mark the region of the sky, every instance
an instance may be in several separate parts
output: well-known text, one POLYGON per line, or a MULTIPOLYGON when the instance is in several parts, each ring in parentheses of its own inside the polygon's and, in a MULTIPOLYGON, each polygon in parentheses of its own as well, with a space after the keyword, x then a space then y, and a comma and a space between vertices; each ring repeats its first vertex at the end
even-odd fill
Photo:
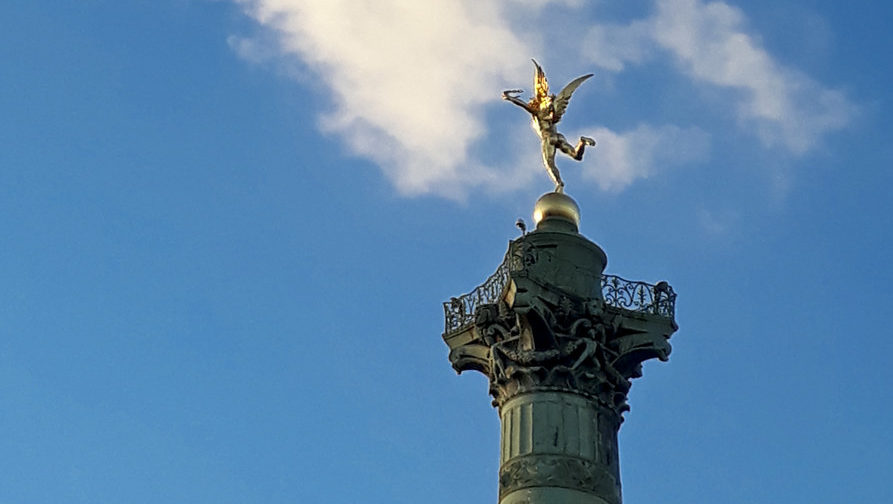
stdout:
POLYGON ((878 2, 650 0, 608 1, 190 0, 13 0, 0 15, 0 463, 0 503, 326 503, 497 502, 499 427, 483 375, 452 371, 443 339, 443 301, 473 289, 495 270, 538 196, 552 189, 525 112, 499 99, 504 89, 531 89, 534 58, 543 65, 554 91, 581 74, 596 74, 577 90, 558 129, 569 138, 590 135, 599 143, 579 162, 561 156, 557 166, 582 211, 581 232, 607 251, 607 273, 651 283, 667 279, 677 292, 677 331, 669 362, 648 362, 633 385, 619 442, 626 503, 893 503, 893 335, 890 330, 893 157, 890 7, 878 2))

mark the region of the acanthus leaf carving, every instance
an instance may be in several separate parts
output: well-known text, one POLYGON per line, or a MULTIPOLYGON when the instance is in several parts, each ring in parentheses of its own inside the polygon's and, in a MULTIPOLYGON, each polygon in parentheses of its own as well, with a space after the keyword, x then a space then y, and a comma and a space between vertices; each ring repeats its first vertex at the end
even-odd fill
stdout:
MULTIPOLYGON (((615 412, 621 422, 623 413, 629 409, 626 400, 632 379, 641 376, 641 362, 653 358, 666 360, 670 348, 664 332, 650 330, 652 326, 628 324, 629 313, 612 306, 616 303, 598 293, 583 295, 581 291, 563 288, 548 281, 553 273, 571 283, 573 276, 560 276, 570 271, 567 262, 559 258, 555 248, 534 246, 526 241, 520 240, 513 243, 501 268, 501 276, 475 290, 474 304, 453 300, 455 320, 470 320, 470 332, 458 334, 450 359, 458 371, 475 370, 488 375, 494 405, 499 406, 514 395, 539 390, 562 390, 592 398, 602 406, 615 412), (511 295, 489 298, 497 290, 511 295)), ((671 293, 668 287, 661 286, 660 302, 671 293)), ((637 285, 635 292, 645 292, 648 284, 637 285)), ((625 285, 616 279, 610 284, 618 288, 625 285)))
POLYGON ((628 379, 612 365, 620 355, 608 344, 617 327, 616 321, 606 314, 602 301, 578 302, 567 296, 560 296, 556 304, 537 298, 525 315, 517 314, 504 303, 481 305, 475 315, 475 329, 481 340, 489 346, 491 393, 497 406, 516 394, 536 390, 566 390, 592 397, 619 415, 628 409, 624 401, 630 385, 628 379))

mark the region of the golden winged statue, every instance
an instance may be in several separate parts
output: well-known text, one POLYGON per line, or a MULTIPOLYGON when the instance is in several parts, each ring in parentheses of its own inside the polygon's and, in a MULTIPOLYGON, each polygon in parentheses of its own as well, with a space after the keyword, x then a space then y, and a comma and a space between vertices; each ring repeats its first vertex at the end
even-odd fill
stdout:
POLYGON ((522 89, 507 90, 502 93, 502 98, 526 110, 532 117, 532 125, 542 142, 542 154, 544 164, 550 176, 556 185, 555 192, 563 193, 564 183, 555 164, 556 149, 560 150, 576 160, 582 160, 586 145, 593 146, 597 143, 590 137, 581 137, 576 146, 571 146, 563 135, 557 132, 556 125, 560 120, 566 109, 572 94, 585 80, 594 74, 588 74, 577 78, 564 87, 557 95, 549 93, 549 87, 545 74, 540 66, 536 61, 532 60, 535 66, 534 81, 534 93, 529 102, 525 102, 516 96, 524 91, 522 89))

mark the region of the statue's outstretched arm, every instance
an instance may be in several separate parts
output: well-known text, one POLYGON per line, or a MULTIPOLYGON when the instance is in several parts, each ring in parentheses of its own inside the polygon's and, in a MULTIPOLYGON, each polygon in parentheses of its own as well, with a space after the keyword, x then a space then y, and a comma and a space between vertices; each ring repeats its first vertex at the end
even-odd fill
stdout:
POLYGON ((502 96, 503 100, 508 101, 524 109, 529 113, 533 114, 534 113, 529 107, 527 103, 517 97, 516 95, 523 92, 523 90, 514 89, 516 90, 509 90, 503 91, 502 96))

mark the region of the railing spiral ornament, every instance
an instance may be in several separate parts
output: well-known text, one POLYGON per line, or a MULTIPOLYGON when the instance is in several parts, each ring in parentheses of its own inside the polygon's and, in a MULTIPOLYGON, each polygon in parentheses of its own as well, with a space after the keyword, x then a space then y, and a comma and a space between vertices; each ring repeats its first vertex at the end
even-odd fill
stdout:
POLYGON ((654 285, 639 281, 630 281, 614 275, 603 275, 601 281, 604 300, 607 305, 632 311, 657 315, 675 320, 675 306, 676 294, 667 282, 660 282, 654 285))

